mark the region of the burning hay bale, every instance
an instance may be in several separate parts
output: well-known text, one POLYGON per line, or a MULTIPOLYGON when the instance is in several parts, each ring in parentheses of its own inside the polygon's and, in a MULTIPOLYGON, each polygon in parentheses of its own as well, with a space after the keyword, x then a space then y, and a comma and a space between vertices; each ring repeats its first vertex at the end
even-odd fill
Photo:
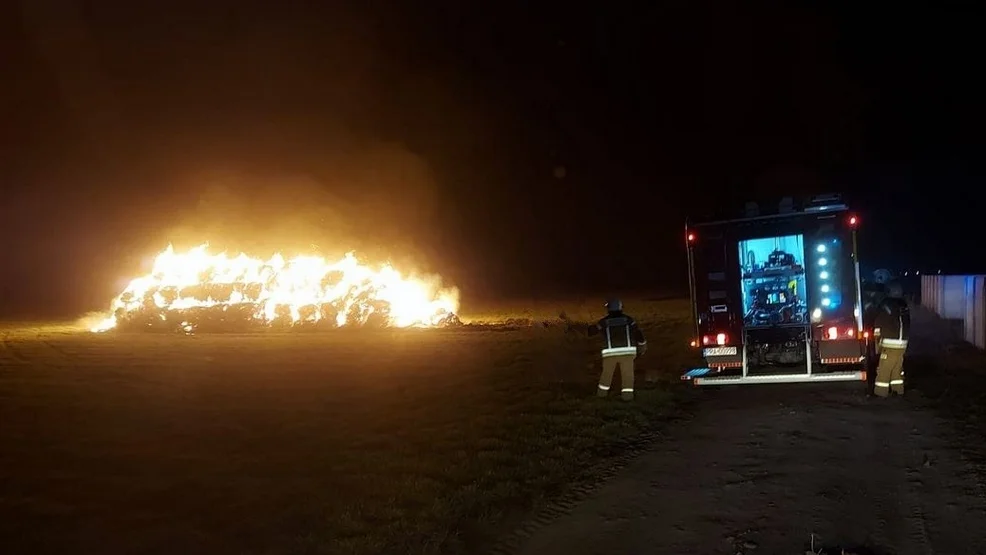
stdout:
POLYGON ((404 276, 388 265, 375 268, 360 263, 352 253, 333 263, 319 257, 298 257, 288 260, 278 255, 266 260, 240 255, 210 254, 204 245, 185 253, 177 253, 170 247, 158 256, 150 273, 133 280, 112 303, 110 316, 92 329, 96 332, 118 329, 126 331, 199 332, 243 332, 270 329, 284 330, 293 329, 317 330, 349 327, 374 328, 399 327, 445 327, 462 324, 455 314, 458 308, 458 290, 441 287, 438 277, 417 278, 404 276))

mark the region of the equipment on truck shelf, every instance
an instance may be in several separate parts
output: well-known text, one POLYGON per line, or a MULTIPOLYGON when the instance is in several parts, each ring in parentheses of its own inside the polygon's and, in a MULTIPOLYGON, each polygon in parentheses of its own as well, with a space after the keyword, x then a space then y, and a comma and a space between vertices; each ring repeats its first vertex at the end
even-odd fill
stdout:
POLYGON ((685 229, 694 329, 693 347, 700 349, 706 366, 688 371, 681 378, 699 385, 865 380, 868 335, 862 321, 862 299, 856 243, 857 216, 852 214, 840 195, 820 195, 797 203, 791 198, 782 199, 774 210, 747 202, 745 212, 686 223, 685 229))

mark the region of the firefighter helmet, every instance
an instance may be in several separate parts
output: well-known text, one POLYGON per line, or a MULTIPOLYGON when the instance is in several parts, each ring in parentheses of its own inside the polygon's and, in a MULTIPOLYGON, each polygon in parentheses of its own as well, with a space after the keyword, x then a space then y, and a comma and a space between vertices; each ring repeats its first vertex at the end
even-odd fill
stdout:
POLYGON ((888 270, 884 269, 879 269, 874 272, 874 282, 880 284, 886 284, 890 282, 891 278, 891 274, 888 270))
POLYGON ((621 312, 623 309, 623 304, 621 300, 614 298, 607 301, 606 306, 605 304, 606 309, 610 312, 621 312))

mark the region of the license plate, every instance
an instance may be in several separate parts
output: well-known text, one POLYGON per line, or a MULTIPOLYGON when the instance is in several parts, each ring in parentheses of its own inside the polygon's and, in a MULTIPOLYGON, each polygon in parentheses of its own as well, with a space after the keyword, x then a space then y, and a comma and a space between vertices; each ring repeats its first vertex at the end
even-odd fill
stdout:
POLYGON ((733 356, 737 354, 737 347, 733 346, 729 347, 719 347, 705 348, 703 351, 703 357, 718 356, 733 356))

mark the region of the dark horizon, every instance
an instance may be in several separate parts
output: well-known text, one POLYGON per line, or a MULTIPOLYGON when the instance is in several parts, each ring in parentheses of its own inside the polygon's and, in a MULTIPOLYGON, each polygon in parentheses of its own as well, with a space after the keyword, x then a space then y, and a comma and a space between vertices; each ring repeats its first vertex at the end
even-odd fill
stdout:
POLYGON ((169 3, 167 8, 110 2, 88 5, 69 1, 23 2, 10 13, 3 44, 13 77, 4 94, 4 200, 0 216, 5 258, 0 317, 65 317, 104 307, 143 260, 175 240, 291 250, 315 244, 330 250, 354 250, 437 273, 462 291, 464 301, 687 290, 682 230, 686 216, 708 205, 832 191, 846 194, 861 217, 861 255, 865 265, 957 272, 986 272, 985 264, 967 255, 977 251, 975 225, 982 200, 983 86, 974 71, 985 7, 969 2, 917 3, 889 8, 845 2, 798 2, 759 7, 727 2, 669 3, 632 11, 611 4, 592 11, 509 2, 483 8, 436 1, 426 10, 396 5, 377 10, 264 2, 169 3))

